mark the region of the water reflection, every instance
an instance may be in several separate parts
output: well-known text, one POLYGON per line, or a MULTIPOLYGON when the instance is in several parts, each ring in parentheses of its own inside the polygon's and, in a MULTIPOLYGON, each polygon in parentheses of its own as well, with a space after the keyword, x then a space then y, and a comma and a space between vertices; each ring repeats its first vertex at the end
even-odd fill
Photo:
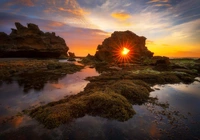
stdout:
POLYGON ((5 82, 3 82, 0 88, 0 116, 5 116, 4 118, 7 116, 14 115, 18 112, 19 112, 30 107, 42 105, 47 103, 61 99, 68 95, 71 95, 76 94, 83 90, 86 85, 87 85, 88 81, 83 80, 89 76, 95 76, 100 75, 95 71, 97 70, 85 67, 87 68, 83 69, 79 72, 73 73, 75 74, 61 75, 44 75, 40 73, 39 75, 32 75, 32 77, 30 77, 30 75, 25 76, 20 79, 13 81, 9 83, 5 82))
POLYGON ((20 78, 17 79, 17 83, 18 81, 19 86, 24 88, 24 93, 28 93, 31 89, 33 89, 37 91, 39 91, 43 90, 44 87, 46 83, 50 82, 51 83, 57 83, 59 79, 61 79, 67 75, 65 74, 54 74, 45 72, 41 72, 39 73, 28 73, 20 75, 20 78))
MULTIPOLYGON (((200 139, 200 112, 199 108, 200 104, 200 82, 195 82, 189 85, 180 84, 157 85, 153 87, 160 90, 151 91, 151 97, 157 97, 160 102, 168 102, 170 106, 167 113, 171 113, 172 119, 176 117, 176 114, 183 114, 186 118, 177 117, 179 125, 174 127, 170 122, 168 118, 155 113, 161 109, 155 106, 139 105, 132 106, 137 113, 133 118, 125 122, 121 122, 113 120, 109 120, 104 118, 91 116, 87 115, 68 124, 61 125, 60 127, 50 130, 46 129, 36 121, 26 116, 13 119, 10 124, 0 125, 0 139, 18 139, 22 138, 27 139, 87 139, 91 140, 96 139, 200 139)), ((55 82, 48 82, 44 85, 43 90, 37 91, 31 88, 28 93, 24 95, 23 87, 19 86, 17 81, 14 81, 10 84, 3 83, 0 89, 0 120, 3 120, 6 116, 11 116, 22 110, 32 106, 43 104, 60 99, 67 95, 75 94, 82 90, 88 82, 83 80, 87 76, 99 75, 94 69, 86 68, 81 71, 71 75, 67 75, 55 82)))

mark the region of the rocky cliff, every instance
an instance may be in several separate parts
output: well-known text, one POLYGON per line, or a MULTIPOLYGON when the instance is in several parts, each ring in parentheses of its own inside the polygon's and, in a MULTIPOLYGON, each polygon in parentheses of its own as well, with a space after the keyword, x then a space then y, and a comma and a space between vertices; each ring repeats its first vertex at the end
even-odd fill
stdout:
POLYGON ((105 39, 101 45, 98 45, 97 50, 95 56, 98 60, 109 62, 114 62, 123 60, 125 61, 129 61, 133 62, 138 61, 145 58, 151 58, 153 55, 153 53, 147 49, 147 48, 145 45, 146 38, 142 36, 143 37, 138 36, 134 33, 130 31, 117 31, 113 33, 112 33, 111 37, 105 39), (121 56, 121 52, 124 47, 125 47, 130 50, 129 54, 126 56, 121 56))
POLYGON ((56 36, 54 32, 50 33, 49 32, 43 33, 45 32, 41 31, 37 25, 28 22, 27 27, 26 27, 17 22, 15 23, 16 29, 10 29, 13 31, 8 35, 3 32, 0 32, 0 57, 44 57, 57 58, 61 56, 67 56, 67 52, 69 49, 67 45, 66 44, 64 39, 58 36, 56 36))

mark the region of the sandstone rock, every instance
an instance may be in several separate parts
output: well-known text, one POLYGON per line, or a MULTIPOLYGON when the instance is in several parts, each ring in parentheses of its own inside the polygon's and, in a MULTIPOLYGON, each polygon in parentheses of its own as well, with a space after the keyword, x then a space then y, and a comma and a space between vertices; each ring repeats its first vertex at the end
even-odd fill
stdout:
POLYGON ((145 43, 146 38, 142 36, 143 37, 138 36, 134 33, 130 31, 117 31, 113 33, 112 33, 111 37, 105 39, 101 45, 98 45, 97 50, 95 56, 98 59, 102 61, 111 62, 119 62, 124 60, 124 61, 128 60, 129 62, 138 61, 145 58, 151 58, 153 55, 153 53, 146 48, 145 43), (119 51, 122 51, 123 47, 125 47, 129 49, 130 51, 127 57, 129 58, 127 60, 126 57, 122 57, 120 53, 122 53, 119 51))
POLYGON ((16 29, 12 29, 12 32, 8 35, 4 33, 0 32, 0 57, 43 57, 58 58, 62 55, 63 55, 67 56, 67 52, 69 49, 67 45, 66 44, 64 39, 58 36, 56 36, 54 32, 52 33, 47 32, 47 33, 42 32, 37 25, 28 22, 27 27, 26 27, 17 22, 15 23, 16 29))

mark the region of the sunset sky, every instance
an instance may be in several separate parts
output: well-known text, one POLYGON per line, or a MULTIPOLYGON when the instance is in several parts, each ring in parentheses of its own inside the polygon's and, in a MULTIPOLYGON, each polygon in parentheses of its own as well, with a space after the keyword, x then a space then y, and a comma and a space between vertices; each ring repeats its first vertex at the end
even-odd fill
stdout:
POLYGON ((70 52, 74 52, 78 56, 85 56, 89 53, 94 55, 98 44, 101 44, 104 39, 110 36, 111 33, 115 31, 122 31, 129 30, 140 36, 145 36, 147 39, 146 46, 157 55, 173 57, 200 57, 200 0, 0 0, 0 32, 6 32, 8 35, 11 31, 10 27, 15 29, 14 22, 19 22, 25 25, 28 23, 34 23, 38 25, 42 31, 54 32, 58 35, 65 39, 66 43, 70 47, 70 52))

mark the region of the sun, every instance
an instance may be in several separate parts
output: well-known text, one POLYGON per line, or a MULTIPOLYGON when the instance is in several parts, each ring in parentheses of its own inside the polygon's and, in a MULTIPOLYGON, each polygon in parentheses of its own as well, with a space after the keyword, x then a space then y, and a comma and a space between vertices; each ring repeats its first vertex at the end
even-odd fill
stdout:
POLYGON ((127 41, 120 41, 119 43, 118 41, 117 47, 114 49, 112 51, 114 59, 117 64, 128 65, 126 64, 132 63, 134 55, 134 47, 131 42, 127 41))
POLYGON ((121 53, 124 57, 126 55, 131 51, 125 47, 123 47, 123 49, 121 53))

